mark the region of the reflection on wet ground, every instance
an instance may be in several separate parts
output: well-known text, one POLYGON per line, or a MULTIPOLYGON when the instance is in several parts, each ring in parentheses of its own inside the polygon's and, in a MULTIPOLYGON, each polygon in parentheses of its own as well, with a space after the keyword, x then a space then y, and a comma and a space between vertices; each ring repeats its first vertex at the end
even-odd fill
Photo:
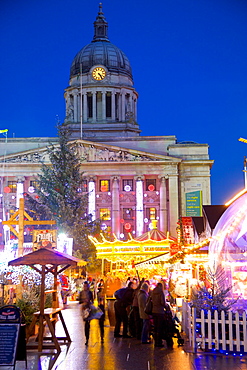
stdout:
MULTIPOLYGON (((183 347, 178 347, 175 339, 174 349, 160 348, 154 348, 153 344, 142 344, 137 340, 133 338, 127 339, 113 337, 113 328, 108 325, 108 321, 106 321, 105 332, 105 341, 101 345, 98 323, 97 319, 92 321, 90 334, 89 345, 85 347, 85 340, 83 326, 83 322, 80 313, 80 307, 77 302, 71 302, 67 309, 63 310, 63 315, 72 340, 70 345, 61 345, 62 352, 57 356, 53 353, 45 354, 38 354, 37 351, 27 351, 27 357, 28 370, 135 370, 230 370, 247 370, 247 357, 228 357, 220 355, 209 355, 200 353, 196 354, 191 353, 187 344, 183 347)), ((25 370, 25 361, 17 361, 15 370, 25 370)), ((61 323, 57 321, 56 328, 56 332, 58 336, 64 334, 61 323)), ((1 367, 1 370, 13 369, 13 367, 1 367)))

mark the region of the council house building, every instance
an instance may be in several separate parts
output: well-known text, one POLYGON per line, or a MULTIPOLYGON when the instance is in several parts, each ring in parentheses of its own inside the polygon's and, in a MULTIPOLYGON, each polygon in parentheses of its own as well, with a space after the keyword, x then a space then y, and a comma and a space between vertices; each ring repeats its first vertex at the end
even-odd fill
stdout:
MULTIPOLYGON (((210 172, 213 162, 209 157, 208 144, 200 144, 193 142, 178 142, 176 136, 141 136, 141 124, 137 123, 138 93, 134 87, 131 64, 127 56, 115 45, 111 43, 108 37, 108 25, 100 5, 98 14, 94 23, 94 33, 92 41, 84 46, 71 61, 69 84, 65 89, 64 95, 66 106, 64 125, 70 129, 72 143, 81 159, 84 178, 83 184, 78 184, 78 190, 89 193, 88 211, 95 218, 102 218, 102 229, 107 229, 119 238, 126 239, 129 233, 136 237, 149 230, 153 220, 157 220, 158 229, 175 237, 179 217, 201 215, 201 205, 211 205, 210 172)), ((25 191, 35 196, 36 177, 40 170, 42 160, 48 163, 47 145, 49 141, 56 143, 58 138, 34 137, 30 138, 0 138, 1 175, 0 180, 0 218, 7 221, 12 211, 18 207, 18 200, 25 191)), ((10 232, 6 228, 1 231, 0 244, 7 244, 10 232)))

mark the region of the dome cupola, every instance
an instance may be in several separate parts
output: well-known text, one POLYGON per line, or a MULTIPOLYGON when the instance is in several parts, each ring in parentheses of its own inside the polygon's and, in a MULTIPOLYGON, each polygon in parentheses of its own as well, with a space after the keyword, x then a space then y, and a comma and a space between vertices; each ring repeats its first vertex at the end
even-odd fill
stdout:
POLYGON ((102 4, 99 4, 99 10, 98 15, 94 24, 94 35, 93 39, 91 43, 85 46, 78 52, 73 61, 71 66, 70 73, 70 78, 71 78, 79 74, 81 69, 81 73, 88 73, 92 66, 97 65, 103 65, 107 68, 109 72, 113 72, 123 74, 129 76, 132 80, 132 72, 129 60, 123 51, 109 41, 108 36, 108 23, 106 20, 102 11, 102 4))
POLYGON ((65 124, 73 131, 73 137, 77 137, 80 132, 80 137, 89 138, 95 140, 111 137, 132 137, 139 136, 140 130, 137 121, 137 103, 138 95, 133 86, 133 79, 130 63, 123 51, 109 41, 108 36, 108 24, 102 11, 102 5, 100 2, 98 14, 94 23, 94 36, 92 41, 81 49, 74 58, 70 70, 70 75, 69 86, 65 89, 66 111, 65 124))

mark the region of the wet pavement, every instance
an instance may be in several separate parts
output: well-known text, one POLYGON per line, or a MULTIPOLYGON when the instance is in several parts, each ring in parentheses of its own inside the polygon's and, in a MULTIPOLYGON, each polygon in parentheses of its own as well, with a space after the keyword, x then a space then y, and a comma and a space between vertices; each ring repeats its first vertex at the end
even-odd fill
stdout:
MULTIPOLYGON (((114 338, 113 332, 114 328, 109 326, 108 320, 105 321, 105 339, 103 345, 101 342, 98 321, 94 319, 91 323, 89 345, 85 347, 85 339, 83 327, 83 322, 78 302, 70 302, 67 307, 62 312, 69 332, 72 340, 71 345, 61 345, 62 352, 56 357, 55 351, 50 350, 51 353, 38 353, 37 350, 27 351, 27 370, 120 370, 226 370, 247 370, 247 356, 238 357, 219 355, 214 355, 202 353, 193 354, 190 349, 187 340, 182 348, 178 346, 175 338, 173 349, 161 348, 156 348, 152 344, 141 344, 139 340, 132 338, 114 338)), ((57 336, 64 336, 61 322, 57 322, 56 327, 56 332, 57 336)), ((23 370, 26 368, 25 361, 17 361, 15 370, 23 370)), ((1 367, 1 370, 6 370, 13 369, 13 367, 1 367)))

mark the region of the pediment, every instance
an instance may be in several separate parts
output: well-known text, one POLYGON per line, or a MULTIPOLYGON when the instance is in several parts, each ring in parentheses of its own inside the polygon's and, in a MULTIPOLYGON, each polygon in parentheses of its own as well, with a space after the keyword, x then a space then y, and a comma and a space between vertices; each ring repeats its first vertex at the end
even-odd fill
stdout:
POLYGON ((3 163, 3 162, 8 163, 36 163, 49 162, 49 158, 48 154, 47 149, 48 148, 44 147, 43 148, 27 150, 9 154, 4 156, 0 156, 0 162, 3 163))
MULTIPOLYGON (((164 155, 149 153, 149 152, 131 149, 83 140, 74 140, 69 143, 78 155, 82 163, 83 162, 154 162, 161 161, 177 163, 181 161, 181 159, 174 157, 164 155)), ((10 154, 5 156, 0 156, 0 162, 13 163, 49 163, 49 157, 47 147, 41 147, 43 148, 29 150, 10 154)), ((59 144, 54 144, 55 148, 59 144)))

